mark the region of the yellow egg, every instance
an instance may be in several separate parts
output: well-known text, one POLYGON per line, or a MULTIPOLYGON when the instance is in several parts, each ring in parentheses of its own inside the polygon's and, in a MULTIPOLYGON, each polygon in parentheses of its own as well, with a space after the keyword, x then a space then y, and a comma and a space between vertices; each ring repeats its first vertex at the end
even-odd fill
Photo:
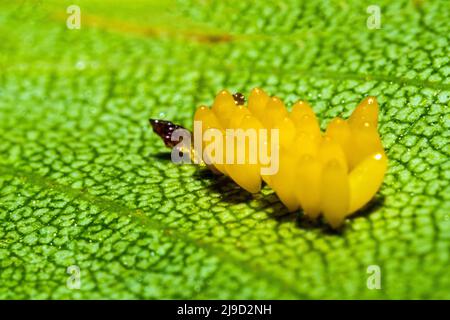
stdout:
POLYGON ((254 88, 251 92, 248 101, 248 108, 253 115, 257 118, 262 119, 266 105, 269 99, 269 97, 263 90, 258 88, 254 88))
POLYGON ((369 156, 356 166, 349 175, 350 197, 349 213, 352 213, 361 208, 371 200, 378 190, 382 183, 387 167, 387 158, 383 151, 369 156))
POLYGON ((288 114, 284 104, 279 98, 275 97, 271 97, 268 101, 264 111, 264 113, 261 117, 261 121, 267 128, 271 128, 275 126, 275 124, 283 120, 288 114))
POLYGON ((234 117, 234 113, 236 109, 236 105, 232 94, 225 90, 222 90, 216 97, 212 106, 212 110, 219 120, 221 125, 225 128, 229 125, 229 121, 234 117))
POLYGON ((324 165, 322 172, 320 187, 321 209, 327 222, 334 228, 339 227, 342 223, 349 210, 349 187, 348 176, 345 168, 343 168, 338 160, 332 160, 324 165))
POLYGON ((299 201, 295 194, 296 185, 297 179, 292 173, 292 168, 294 168, 296 164, 297 160, 294 154, 287 149, 283 148, 280 157, 280 163, 278 172, 272 177, 272 186, 281 201, 291 212, 297 210, 299 207, 299 201))
POLYGON ((296 173, 297 186, 295 192, 297 198, 306 216, 314 219, 319 216, 321 207, 321 184, 322 166, 321 162, 311 155, 306 154, 300 158, 295 169, 296 173))

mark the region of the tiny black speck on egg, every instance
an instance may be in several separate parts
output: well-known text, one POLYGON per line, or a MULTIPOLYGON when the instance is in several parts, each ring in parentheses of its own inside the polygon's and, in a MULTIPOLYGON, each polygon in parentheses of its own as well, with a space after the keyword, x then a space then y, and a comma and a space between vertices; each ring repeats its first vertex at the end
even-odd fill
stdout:
POLYGON ((244 105, 246 100, 244 95, 242 93, 236 92, 238 93, 233 94, 234 102, 235 100, 236 105, 244 105))

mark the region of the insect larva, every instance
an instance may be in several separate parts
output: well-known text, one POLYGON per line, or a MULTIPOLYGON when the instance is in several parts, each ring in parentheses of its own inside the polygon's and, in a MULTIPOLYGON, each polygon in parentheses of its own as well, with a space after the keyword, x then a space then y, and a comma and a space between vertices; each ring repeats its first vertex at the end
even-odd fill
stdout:
MULTIPOLYGON (((255 87, 250 94, 247 108, 242 94, 231 95, 228 91, 221 91, 216 97, 211 109, 204 106, 198 107, 193 120, 201 122, 203 129, 213 128, 225 134, 225 130, 229 128, 240 129, 279 129, 279 170, 273 175, 260 174, 261 162, 253 163, 249 160, 251 153, 246 149, 244 163, 239 164, 216 161, 211 164, 216 170, 230 177, 243 188, 253 193, 260 191, 262 181, 266 182, 276 193, 283 204, 291 211, 302 209, 305 215, 314 220, 322 214, 327 222, 334 228, 339 227, 347 216, 360 209, 371 200, 381 185, 387 168, 387 160, 377 131, 378 113, 378 104, 375 97, 368 97, 359 104, 348 119, 335 118, 329 124, 325 133, 321 132, 317 118, 309 104, 304 101, 297 101, 289 113, 282 101, 276 97, 270 97, 261 89, 255 87)), ((259 144, 268 145, 268 141, 258 140, 259 144)), ((202 140, 204 147, 208 146, 211 142, 202 140)), ((194 136, 194 140, 203 138, 194 136)), ((155 131, 160 135, 152 122, 155 131)))
POLYGON ((179 142, 173 141, 171 139, 172 134, 175 130, 180 129, 184 129, 183 127, 172 123, 173 122, 163 120, 151 119, 149 121, 152 127, 154 132, 160 136, 167 147, 172 148, 179 142))

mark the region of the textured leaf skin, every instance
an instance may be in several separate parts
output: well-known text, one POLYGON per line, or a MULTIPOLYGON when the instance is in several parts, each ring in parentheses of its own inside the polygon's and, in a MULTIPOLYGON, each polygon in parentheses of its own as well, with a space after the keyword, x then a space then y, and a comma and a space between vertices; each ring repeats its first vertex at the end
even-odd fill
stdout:
POLYGON ((366 29, 368 1, 284 1, 278 5, 241 1, 222 1, 211 8, 197 2, 136 2, 135 9, 102 1, 78 1, 82 11, 82 30, 67 30, 65 8, 74 2, 29 3, 0 3, 0 298, 18 299, 99 298, 371 298, 450 298, 450 182, 449 112, 450 86, 448 1, 377 1, 382 11, 382 29, 366 29), (379 129, 390 161, 384 185, 370 207, 347 222, 342 232, 331 232, 324 224, 312 225, 286 211, 269 188, 253 197, 225 178, 218 178, 197 168, 172 164, 165 148, 148 126, 147 118, 165 118, 189 127, 196 106, 211 103, 215 93, 224 88, 247 93, 257 85, 291 103, 300 98, 309 100, 324 126, 334 116, 348 116, 359 100, 368 95, 377 96, 381 105, 379 129), (369 290, 366 285, 368 265, 380 265, 382 272, 382 290, 369 290), (81 290, 68 290, 66 268, 77 264, 81 270, 81 290))

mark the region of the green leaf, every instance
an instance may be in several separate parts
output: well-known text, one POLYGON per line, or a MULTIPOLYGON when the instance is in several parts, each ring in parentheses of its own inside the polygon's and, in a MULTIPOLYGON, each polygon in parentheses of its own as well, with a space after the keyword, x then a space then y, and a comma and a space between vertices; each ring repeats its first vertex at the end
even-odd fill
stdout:
POLYGON ((0 3, 0 298, 88 298, 450 298, 450 160, 449 5, 449 1, 376 1, 381 10, 381 28, 371 30, 366 26, 368 1, 283 1, 273 4, 243 0, 214 2, 148 1, 72 1, 0 3), (347 117, 359 101, 367 95, 377 96, 381 105, 379 130, 389 158, 389 169, 379 194, 368 209, 348 220, 342 232, 332 232, 323 224, 306 224, 299 213, 289 214, 270 189, 252 197, 226 178, 216 177, 191 165, 173 165, 167 150, 148 125, 147 118, 163 118, 190 127, 195 107, 212 102, 215 93, 224 88, 247 93, 256 85, 292 104, 296 99, 309 99, 323 126, 336 115, 347 117), (68 30, 66 7, 77 3, 81 9, 81 30, 68 30), (379 265, 381 272, 381 290, 370 290, 367 285, 369 265, 379 265), (74 265, 80 268, 80 289, 69 288, 67 268, 74 265))

